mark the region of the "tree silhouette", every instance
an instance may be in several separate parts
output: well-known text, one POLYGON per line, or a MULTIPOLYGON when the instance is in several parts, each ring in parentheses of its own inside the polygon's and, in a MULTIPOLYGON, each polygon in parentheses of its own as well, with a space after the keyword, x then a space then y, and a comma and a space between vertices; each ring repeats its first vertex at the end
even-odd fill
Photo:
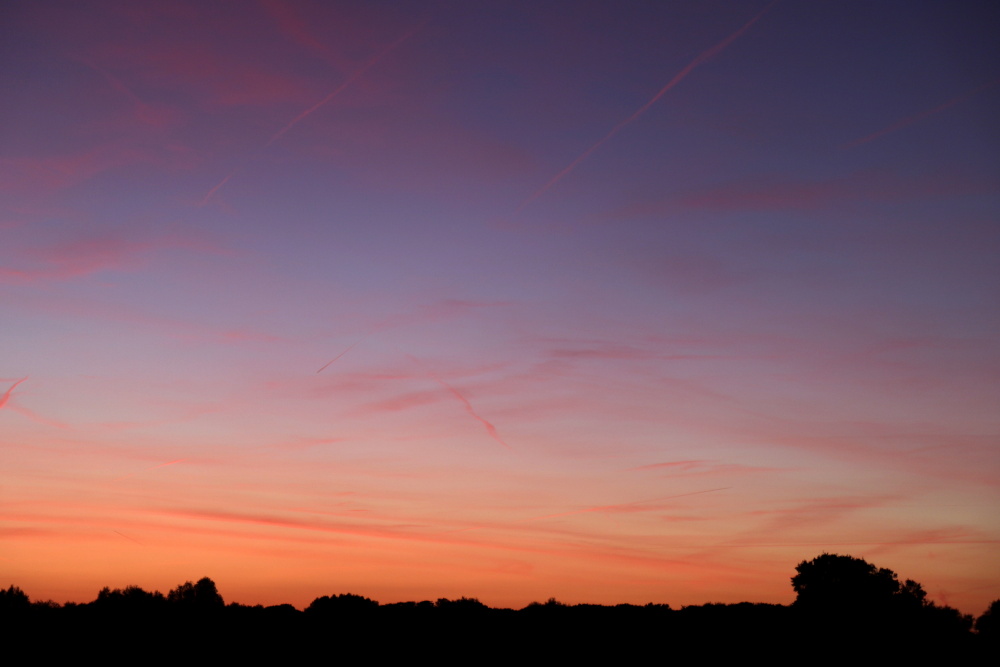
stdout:
POLYGON ((797 575, 790 580, 797 595, 794 605, 808 609, 841 610, 852 608, 864 608, 881 607, 892 602, 897 596, 920 604, 926 595, 918 583, 908 580, 902 587, 895 572, 886 568, 877 568, 863 559, 842 555, 825 553, 809 561, 803 561, 796 566, 797 575))
POLYGON ((222 609, 225 605, 223 598, 218 592, 215 583, 209 577, 205 577, 193 584, 189 581, 176 587, 169 592, 167 598, 168 602, 190 608, 204 611, 222 609))
POLYGON ((791 581, 797 597, 792 607, 799 612, 800 638, 808 645, 823 643, 850 652, 865 646, 884 657, 904 655, 921 659, 955 650, 968 651, 971 637, 972 618, 951 607, 938 605, 926 599, 926 593, 919 583, 908 579, 901 583, 896 573, 886 568, 879 568, 860 558, 826 553, 811 560, 800 562, 791 581))
POLYGON ((1000 645, 1000 598, 992 602, 987 609, 975 622, 975 628, 978 635, 991 643, 1000 645))
POLYGON ((93 603, 95 608, 107 611, 125 613, 147 613, 160 609, 165 601, 163 594, 158 591, 148 592, 138 586, 129 585, 122 589, 112 589, 105 587, 98 593, 98 597, 93 603))
POLYGON ((488 607, 476 598, 471 598, 464 597, 454 600, 450 600, 446 598, 441 598, 437 600, 435 606, 437 609, 447 613, 461 613, 465 614, 485 611, 489 611, 488 607))
POLYGON ((18 587, 11 585, 7 590, 0 588, 0 614, 11 614, 22 613, 30 608, 30 601, 29 596, 18 587))
POLYGON ((370 613, 378 609, 379 603, 366 597, 349 593, 331 596, 324 596, 314 599, 305 610, 309 614, 317 617, 328 616, 349 616, 370 613))

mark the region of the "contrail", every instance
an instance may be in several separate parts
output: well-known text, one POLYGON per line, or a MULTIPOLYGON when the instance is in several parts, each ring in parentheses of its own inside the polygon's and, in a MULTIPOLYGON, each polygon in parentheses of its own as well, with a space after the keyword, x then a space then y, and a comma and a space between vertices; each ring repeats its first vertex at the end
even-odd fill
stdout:
POLYGON ((0 409, 6 406, 10 398, 13 391, 18 385, 27 380, 29 376, 25 376, 25 377, 21 379, 16 381, 0 398, 0 409))
POLYGON ((376 64, 383 58, 411 37, 422 28, 424 24, 420 24, 389 45, 354 73, 337 88, 318 103, 307 109, 289 123, 272 137, 266 145, 270 145, 282 136, 289 130, 302 120, 325 105, 349 86, 368 70, 376 64))
POLYGON ((359 339, 341 352, 315 372, 318 374, 325 370, 329 366, 342 357, 354 347, 367 337, 367 335, 359 339))
POLYGON ((932 109, 927 110, 912 116, 906 117, 881 130, 846 144, 841 149, 849 149, 869 142, 888 134, 918 122, 928 117, 935 115, 972 97, 979 93, 1000 83, 1000 78, 981 85, 966 93, 932 109))
MULTIPOLYGON (((265 147, 271 145, 293 127, 305 118, 322 107, 348 87, 383 58, 424 27, 425 21, 409 31, 385 48, 353 74, 332 92, 319 102, 300 114, 270 138, 265 147)), ((206 194, 198 206, 201 207, 206 205, 217 191, 222 188, 235 172, 234 170, 206 194)))
POLYGON ((230 178, 235 174, 235 170, 228 175, 205 195, 201 201, 198 206, 201 207, 205 206, 216 192, 223 187, 230 178))
POLYGON ((758 14, 742 27, 724 40, 701 54, 686 66, 644 105, 626 119, 613 127, 609 133, 588 149, 524 201, 515 209, 515 214, 520 212, 543 194, 568 174, 580 163, 624 128, 644 113, 667 92, 680 82, 697 67, 721 52, 746 31, 772 8, 779 0, 774 0, 758 14))
MULTIPOLYGON (((447 383, 439 376, 428 368, 427 372, 440 384, 462 403, 469 415, 481 423, 485 428, 488 434, 508 450, 512 449, 500 436, 494 425, 478 414, 465 396, 452 386, 447 383)), ((418 363, 421 363, 414 356, 406 355, 418 363)))

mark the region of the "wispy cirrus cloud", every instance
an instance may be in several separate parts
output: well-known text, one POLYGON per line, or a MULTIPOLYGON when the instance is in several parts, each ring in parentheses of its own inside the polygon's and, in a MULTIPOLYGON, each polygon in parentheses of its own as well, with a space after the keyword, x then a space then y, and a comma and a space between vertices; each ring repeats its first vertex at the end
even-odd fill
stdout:
POLYGON ((309 23, 302 15, 299 8, 290 4, 273 0, 259 0, 259 3, 274 20, 279 31, 294 43, 330 64, 340 71, 346 71, 350 69, 351 64, 348 59, 342 56, 318 37, 311 28, 309 23))
POLYGON ((19 385, 28 379, 28 375, 22 378, 15 381, 0 398, 0 409, 6 406, 10 399, 12 393, 17 387, 19 385))
MULTIPOLYGON (((0 398, 0 409, 6 409, 22 415, 35 422, 51 427, 63 429, 69 428, 67 425, 59 421, 43 417, 32 411, 20 405, 11 403, 12 395, 15 389, 30 377, 26 376, 15 381, 0 398)), ((6 381, 0 377, 0 382, 6 381)))
POLYGON ((130 270, 142 265, 150 255, 163 250, 182 249, 203 252, 219 252, 218 248, 202 235, 182 232, 161 234, 155 236, 143 235, 117 230, 108 230, 103 232, 91 232, 76 234, 65 240, 57 240, 42 244, 24 244, 6 266, 0 266, 0 279, 6 278, 8 282, 56 281, 70 279, 110 270, 130 270))
POLYGON ((108 144, 95 147, 76 153, 42 157, 10 157, 0 158, 0 190, 25 195, 40 195, 49 194, 88 180, 104 172, 137 164, 155 162, 154 156, 147 151, 135 148, 108 144))

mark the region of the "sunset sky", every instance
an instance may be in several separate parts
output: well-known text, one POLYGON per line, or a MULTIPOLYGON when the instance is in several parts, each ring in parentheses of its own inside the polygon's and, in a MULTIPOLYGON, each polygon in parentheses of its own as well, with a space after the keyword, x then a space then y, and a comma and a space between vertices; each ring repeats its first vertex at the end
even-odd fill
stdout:
POLYGON ((0 9, 0 586, 17 585, 34 599, 90 601, 102 586, 160 589, 208 575, 228 602, 307 605, 316 596, 352 592, 386 602, 468 596, 493 606, 521 607, 534 600, 605 603, 791 602, 794 565, 825 552, 855 555, 922 583, 932 599, 978 616, 1000 593, 1000 8, 997 2, 741 0, 669 1, 179 2, 7 0, 0 9))

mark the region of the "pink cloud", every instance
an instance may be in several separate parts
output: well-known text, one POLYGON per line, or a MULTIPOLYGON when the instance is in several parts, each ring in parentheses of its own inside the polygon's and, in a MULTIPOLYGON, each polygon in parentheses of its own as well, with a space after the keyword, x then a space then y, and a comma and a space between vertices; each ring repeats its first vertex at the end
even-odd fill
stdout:
POLYGON ((341 56, 328 46, 320 41, 310 29, 310 25, 299 13, 293 5, 275 0, 259 0, 260 5, 268 12, 275 21, 279 31, 287 37, 294 43, 333 65, 340 72, 348 71, 352 65, 349 60, 341 56))
POLYGON ((0 409, 4 408, 10 400, 12 393, 16 387, 28 379, 28 376, 26 376, 14 382, 0 398, 0 409))
POLYGON ((127 236, 121 232, 110 230, 103 233, 89 232, 67 240, 21 248, 17 255, 20 267, 0 267, 0 278, 5 276, 11 281, 38 281, 65 280, 110 270, 131 270, 142 264, 148 256, 156 252, 169 249, 183 249, 199 251, 215 251, 215 247, 199 235, 187 233, 169 233, 156 237, 141 240, 127 236))
MULTIPOLYGON (((14 390, 21 384, 27 380, 29 375, 15 381, 0 398, 0 409, 6 409, 22 415, 35 422, 51 427, 63 429, 69 428, 67 425, 61 422, 43 417, 28 409, 22 406, 10 403, 14 390)), ((0 382, 9 380, 0 379, 0 382)))
POLYGON ((68 424, 60 421, 44 417, 22 406, 15 405, 11 405, 7 408, 24 416, 34 422, 49 427, 61 429, 66 429, 70 428, 68 424))
POLYGON ((15 158, 0 158, 0 191, 36 194, 47 194, 88 180, 106 171, 140 163, 148 163, 154 161, 149 153, 130 148, 107 145, 97 147, 80 153, 42 158, 27 157, 15 158))
POLYGON ((390 412, 397 412, 441 402, 443 399, 438 391, 430 390, 419 390, 396 395, 390 398, 367 404, 357 410, 357 414, 368 415, 390 412))
POLYGON ((467 413, 482 424, 489 435, 507 449, 511 449, 509 445, 502 439, 494 425, 480 415, 479 415, 465 395, 452 386, 447 383, 438 376, 434 375, 435 379, 457 399, 461 402, 467 413))

